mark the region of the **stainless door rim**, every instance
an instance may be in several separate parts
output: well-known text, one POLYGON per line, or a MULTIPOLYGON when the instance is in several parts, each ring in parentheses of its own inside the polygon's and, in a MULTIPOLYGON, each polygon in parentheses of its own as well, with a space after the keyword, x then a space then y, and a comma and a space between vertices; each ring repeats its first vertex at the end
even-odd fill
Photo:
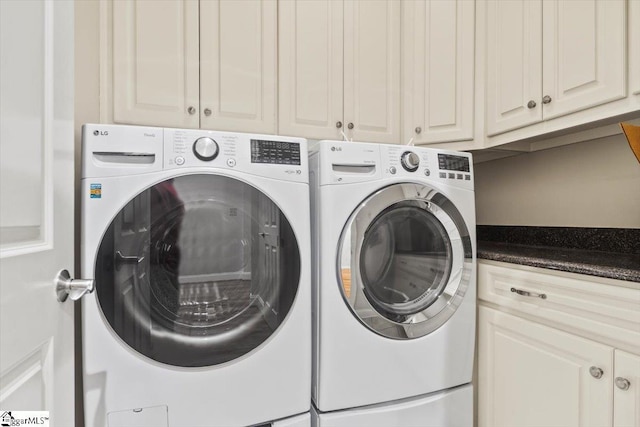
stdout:
MULTIPOLYGON (((473 264, 472 245, 468 229, 462 216, 453 203, 444 195, 429 185, 413 183, 398 183, 382 188, 365 199, 353 212, 344 227, 338 244, 336 264, 337 268, 337 279, 343 299, 357 319, 367 327, 376 333, 389 338, 400 339, 411 339, 425 336, 442 326, 455 312, 462 302, 469 285, 473 264), (451 265, 448 277, 442 278, 445 283, 436 299, 426 298, 429 302, 427 306, 415 312, 390 316, 386 315, 374 306, 366 295, 364 282, 361 272, 360 258, 366 230, 373 224, 380 214, 395 205, 401 207, 411 206, 422 209, 431 214, 445 230, 450 242, 451 265), (348 296, 343 282, 342 271, 345 267, 350 270, 350 292, 348 296), (343 254, 349 254, 349 265, 342 265, 343 254)), ((416 300, 426 299, 424 294, 416 300)))

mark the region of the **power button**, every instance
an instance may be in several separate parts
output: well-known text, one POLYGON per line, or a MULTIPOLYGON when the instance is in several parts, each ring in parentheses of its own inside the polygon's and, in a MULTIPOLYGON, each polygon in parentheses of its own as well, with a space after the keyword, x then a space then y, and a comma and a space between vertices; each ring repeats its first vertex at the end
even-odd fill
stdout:
POLYGON ((175 158, 175 163, 180 166, 184 164, 185 162, 185 158, 181 156, 179 156, 175 158))
POLYGON ((228 158, 230 159, 227 159, 227 164, 229 167, 233 167, 236 166, 236 160, 232 158, 228 158))

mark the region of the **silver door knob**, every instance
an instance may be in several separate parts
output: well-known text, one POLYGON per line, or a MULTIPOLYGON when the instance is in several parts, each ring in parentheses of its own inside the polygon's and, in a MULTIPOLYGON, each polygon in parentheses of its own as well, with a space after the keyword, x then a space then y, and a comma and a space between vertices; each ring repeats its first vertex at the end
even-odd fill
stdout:
POLYGON ((549 95, 545 95, 542 99, 543 104, 549 104, 552 100, 552 99, 549 95))
POLYGON ((537 104, 536 103, 534 100, 530 100, 527 104, 527 106, 530 110, 531 109, 535 108, 537 104))
POLYGON ((624 391, 628 390, 630 387, 630 382, 628 379, 620 377, 616 377, 615 380, 615 385, 620 389, 624 391))
POLYGON ((342 129, 343 123, 341 121, 337 121, 336 124, 336 128, 340 129, 341 127, 342 129))
POLYGON ((347 129, 351 129, 350 130, 354 128, 354 124, 352 123, 348 123, 347 127, 349 128, 347 129))
POLYGON ((205 116, 211 116, 212 112, 212 110, 208 108, 205 108, 204 111, 205 116))
POLYGON ((190 106, 187 108, 187 112, 191 115, 195 114, 196 112, 196 108, 192 106, 190 106))
POLYGON ((422 130, 421 127, 416 127, 415 129, 415 133, 418 134, 420 134, 422 130))
POLYGON ((589 370, 590 374, 595 378, 598 379, 602 378, 603 374, 603 370, 597 367, 593 366, 591 366, 589 370))
POLYGON ((59 302, 65 302, 69 296, 74 301, 78 300, 86 294, 94 292, 95 286, 95 281, 91 279, 71 279, 68 270, 64 269, 59 272, 54 279, 54 282, 57 298, 59 302))

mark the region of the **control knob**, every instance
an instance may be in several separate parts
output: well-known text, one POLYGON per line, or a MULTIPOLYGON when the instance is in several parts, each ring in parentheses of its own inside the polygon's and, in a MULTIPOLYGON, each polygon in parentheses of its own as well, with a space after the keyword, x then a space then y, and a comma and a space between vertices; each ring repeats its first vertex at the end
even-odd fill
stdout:
POLYGON ((201 137, 196 140, 193 145, 193 151, 196 157, 203 161, 210 161, 216 158, 219 152, 219 148, 217 143, 212 138, 206 137, 201 137))
POLYGON ((418 155, 410 151, 405 151, 401 156, 401 163, 404 169, 410 172, 415 172, 418 168, 420 163, 420 159, 418 155))

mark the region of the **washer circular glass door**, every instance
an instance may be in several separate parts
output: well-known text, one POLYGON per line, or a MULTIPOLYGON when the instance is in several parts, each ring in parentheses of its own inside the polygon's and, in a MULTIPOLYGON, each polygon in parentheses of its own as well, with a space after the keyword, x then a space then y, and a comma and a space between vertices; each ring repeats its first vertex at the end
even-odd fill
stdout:
POLYGON ((287 218, 272 200, 254 187, 238 179, 210 174, 196 174, 181 176, 161 182, 139 193, 116 215, 103 237, 96 257, 95 272, 97 300, 105 318, 115 333, 134 350, 158 362, 181 367, 212 366, 238 358, 257 348, 273 334, 284 321, 293 304, 299 283, 300 271, 300 253, 294 232, 287 218))
POLYGON ((461 214, 452 202, 440 192, 426 185, 403 183, 389 186, 378 191, 362 202, 351 215, 341 235, 337 260, 341 292, 353 313, 365 325, 376 333, 390 338, 411 339, 427 335, 441 326, 452 316, 461 303, 468 286, 471 275, 472 251, 470 236, 461 214))

